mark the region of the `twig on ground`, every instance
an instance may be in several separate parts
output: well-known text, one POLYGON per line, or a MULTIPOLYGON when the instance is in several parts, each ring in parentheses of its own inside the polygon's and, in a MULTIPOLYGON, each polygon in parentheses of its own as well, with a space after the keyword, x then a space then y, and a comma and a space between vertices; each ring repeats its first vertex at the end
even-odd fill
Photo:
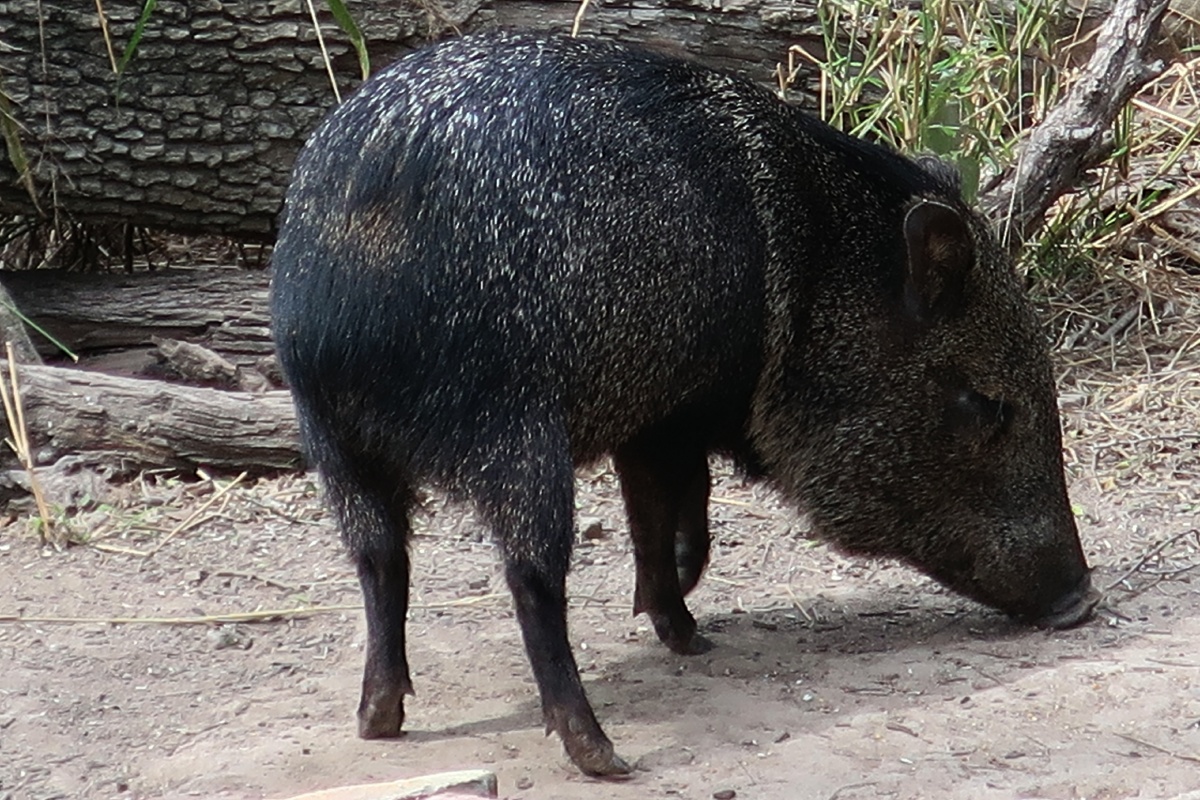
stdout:
POLYGON ((1143 568, 1152 559, 1174 544, 1189 536, 1200 535, 1200 529, 1193 528, 1175 535, 1158 543, 1148 551, 1128 570, 1119 578, 1103 588, 1102 593, 1106 594, 1119 586, 1143 568))
POLYGON ((876 782, 872 781, 866 781, 862 782, 847 784, 838 788, 829 796, 828 800, 837 800, 843 792, 859 788, 863 788, 875 785, 876 782))
POLYGON ((1141 304, 1138 303, 1124 313, 1107 329, 1099 334, 1096 338, 1097 343, 1107 343, 1112 341, 1123 331, 1129 326, 1132 321, 1138 317, 1141 311, 1141 304))
POLYGON ((1200 756, 1197 756, 1172 750, 1124 733, 1118 732, 1113 732, 1119 737, 1137 745, 1148 748, 1173 757, 1182 760, 1196 763, 1200 763, 1200 756))
POLYGON ((147 556, 153 556, 177 535, 184 530, 201 521, 199 518, 215 503, 235 487, 249 474, 244 471, 226 485, 217 489, 214 494, 177 525, 161 540, 157 543, 147 552, 147 556))
POLYGON ((184 617, 87 617, 0 615, 0 623, 7 622, 53 624, 110 624, 115 625, 138 624, 169 625, 206 625, 226 623, 248 623, 280 621, 320 614, 363 610, 361 603, 347 605, 297 607, 289 609, 277 609, 184 617))
MULTIPOLYGON (((206 625, 228 623, 249 623, 282 621, 320 614, 360 611, 365 607, 361 604, 301 606, 287 609, 275 609, 182 617, 81 617, 42 615, 0 614, 0 623, 81 624, 93 625, 102 624, 206 625)), ((503 592, 438 602, 412 604, 408 607, 413 610, 434 610, 467 607, 507 597, 503 592)))
POLYGON ((288 584, 280 581, 262 576, 252 573, 228 569, 223 569, 219 570, 215 570, 209 573, 212 577, 236 577, 259 582, 272 587, 287 591, 296 592, 303 591, 303 587, 288 584))

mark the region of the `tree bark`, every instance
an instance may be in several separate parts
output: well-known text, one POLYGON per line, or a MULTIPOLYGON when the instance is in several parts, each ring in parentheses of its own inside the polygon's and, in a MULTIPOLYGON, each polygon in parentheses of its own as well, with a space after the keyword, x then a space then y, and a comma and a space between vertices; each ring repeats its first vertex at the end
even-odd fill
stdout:
MULTIPOLYGON (((10 160, 0 158, 0 214, 39 214, 26 186, 31 182, 42 206, 99 223, 130 223, 173 231, 221 233, 244 239, 271 240, 293 158, 307 134, 335 102, 309 15, 302 0, 161 0, 148 22, 139 48, 120 78, 115 74, 95 4, 81 0, 0 0, 0 40, 5 62, 0 88, 9 98, 30 172, 18 177, 10 160)), ((590 6, 582 31, 632 42, 662 44, 767 82, 792 43, 818 44, 814 0, 619 0, 590 6)), ((502 26, 568 33, 579 5, 575 0, 428 0, 390 3, 351 0, 346 4, 368 40, 372 62, 377 68, 420 44, 449 34, 502 26)), ((358 83, 358 62, 346 35, 334 24, 322 0, 313 0, 321 12, 321 29, 343 97, 358 83)), ((115 59, 132 37, 142 1, 106 0, 103 5, 115 59)))
POLYGON ((23 321, 18 314, 19 307, 4 287, 0 285, 0 355, 6 352, 5 344, 11 344, 13 349, 13 358, 19 363, 40 363, 41 359, 23 321))
MULTIPOLYGON (((47 366, 21 366, 18 373, 26 420, 37 464, 49 464, 69 455, 91 464, 121 465, 126 472, 162 466, 190 470, 201 468, 261 474, 295 468, 301 463, 298 428, 289 393, 279 390, 256 394, 172 385, 159 381, 123 378, 87 371, 47 366)), ((7 376, 7 364, 1 366, 7 376)))

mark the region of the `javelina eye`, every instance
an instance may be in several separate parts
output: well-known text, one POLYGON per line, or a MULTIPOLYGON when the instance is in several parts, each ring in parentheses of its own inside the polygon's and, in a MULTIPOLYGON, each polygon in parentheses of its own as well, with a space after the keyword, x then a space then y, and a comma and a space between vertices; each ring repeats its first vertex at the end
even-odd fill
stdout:
POLYGON ((946 408, 946 423, 951 430, 960 435, 978 437, 990 442, 1003 435, 1009 427, 1014 411, 1012 405, 1001 400, 995 400, 973 390, 967 389, 954 392, 946 408))

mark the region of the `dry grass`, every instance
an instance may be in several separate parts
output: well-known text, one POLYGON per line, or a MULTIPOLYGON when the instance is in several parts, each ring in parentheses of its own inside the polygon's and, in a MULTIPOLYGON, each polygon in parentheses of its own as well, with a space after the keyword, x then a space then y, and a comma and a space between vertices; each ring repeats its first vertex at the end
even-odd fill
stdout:
MULTIPOLYGON (((1064 199, 1051 211, 1048 242, 1056 233, 1076 237, 1062 247, 1073 250, 1078 270, 1035 276, 1036 292, 1048 298, 1050 328, 1061 365, 1060 400, 1064 410, 1064 444, 1070 471, 1101 493, 1121 498, 1137 496, 1162 519, 1193 520, 1200 517, 1200 152, 1200 59, 1192 58, 1176 63, 1134 100, 1117 134, 1116 158, 1096 173, 1095 185, 1064 199)), ((1106 589, 1123 603, 1168 580, 1183 579, 1200 566, 1200 535, 1195 528, 1164 536, 1151 520, 1144 531, 1129 533, 1142 552, 1106 589)))
POLYGON ((1129 105, 1114 131, 1113 158, 1092 172, 1088 184, 1059 200, 1049 212, 1044 234, 1026 248, 1024 262, 1051 287, 1083 276, 1102 281, 1118 280, 1159 290, 1171 283, 1173 274, 1200 275, 1200 111, 1200 57, 1177 62, 1152 83, 1129 105))
POLYGON ((1061 233, 1080 222, 1087 226, 1072 245, 1087 267, 1072 275, 1039 275, 1035 280, 1037 293, 1049 298, 1049 326, 1064 369, 1060 383, 1061 401, 1067 413, 1067 449, 1103 489, 1138 486, 1151 487, 1181 513, 1200 514, 1200 325, 1200 89, 1200 58, 1177 62, 1134 101, 1125 125, 1123 152, 1098 174, 1095 189, 1064 198, 1053 211, 1049 229, 1061 233))

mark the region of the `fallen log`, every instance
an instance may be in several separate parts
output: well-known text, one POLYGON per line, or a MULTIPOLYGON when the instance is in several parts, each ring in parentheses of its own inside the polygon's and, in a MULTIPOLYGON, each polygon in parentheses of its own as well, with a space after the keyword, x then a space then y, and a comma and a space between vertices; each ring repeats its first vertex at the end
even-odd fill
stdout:
MULTIPOLYGON (((42 215, 51 209, 90 224, 132 224, 183 232, 213 232, 245 240, 271 240, 294 155, 307 134, 337 100, 331 78, 345 97, 360 82, 361 68, 348 36, 324 9, 320 14, 321 44, 303 2, 162 2, 140 25, 141 3, 82 3, 77 0, 0 0, 0 39, 6 63, 0 90, 8 99, 24 172, 0 156, 0 214, 42 215), (112 60, 104 57, 107 39, 123 48, 136 33, 141 36, 137 52, 118 75, 112 60), (321 50, 328 52, 333 70, 327 73, 321 50)), ((614 5, 594 4, 583 17, 583 32, 637 42, 665 41, 710 63, 743 71, 767 82, 792 43, 820 44, 815 0, 740 0, 728 3, 688 0, 632 0, 614 5)), ((372 65, 377 68, 420 45, 454 33, 501 27, 570 32, 580 7, 577 0, 410 0, 392 3, 353 2, 348 7, 369 43, 372 65)))
MULTIPOLYGON (((182 340, 204 346, 236 364, 248 364, 272 353, 267 304, 269 277, 268 272, 225 268, 173 269, 131 274, 79 273, 42 270, 0 273, 0 282, 23 314, 72 351, 81 355, 125 348, 152 347, 155 338, 182 340)), ((36 349, 45 360, 61 356, 58 347, 44 336, 34 335, 36 349)))
POLYGON ((190 387, 149 380, 123 378, 85 370, 29 365, 17 369, 28 431, 37 464, 52 464, 67 456, 116 474, 130 474, 146 468, 166 467, 189 471, 248 472, 251 476, 298 468, 301 463, 298 428, 289 393, 281 390, 256 393, 190 387))

